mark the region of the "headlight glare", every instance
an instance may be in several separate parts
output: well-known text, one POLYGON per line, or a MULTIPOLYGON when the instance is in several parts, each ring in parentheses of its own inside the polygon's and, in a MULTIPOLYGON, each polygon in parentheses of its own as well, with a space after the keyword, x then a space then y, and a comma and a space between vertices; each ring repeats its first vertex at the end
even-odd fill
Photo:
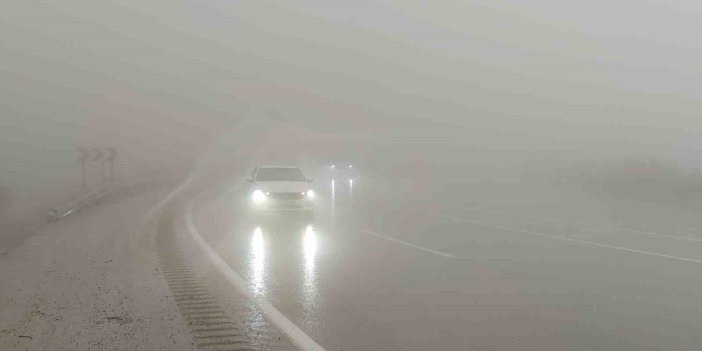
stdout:
POLYGON ((314 198, 315 196, 315 194, 313 190, 309 190, 306 192, 306 196, 310 199, 314 198))
POLYGON ((267 198, 266 194, 263 191, 259 190, 255 190, 252 195, 252 201, 255 203, 260 203, 264 202, 267 198))

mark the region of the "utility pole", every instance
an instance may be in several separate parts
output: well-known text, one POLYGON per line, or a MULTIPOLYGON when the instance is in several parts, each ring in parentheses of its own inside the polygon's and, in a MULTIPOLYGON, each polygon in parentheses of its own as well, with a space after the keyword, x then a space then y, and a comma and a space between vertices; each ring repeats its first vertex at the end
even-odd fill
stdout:
POLYGON ((82 147, 77 147, 76 149, 80 154, 80 155, 77 161, 81 163, 82 175, 82 190, 84 191, 86 188, 86 168, 85 163, 90 154, 88 150, 82 147))
POLYGON ((116 150, 112 147, 106 147, 105 150, 106 150, 108 154, 106 160, 106 161, 110 163, 110 182, 114 181, 114 160, 117 158, 118 154, 116 150))
POLYGON ((91 160, 97 162, 101 162, 102 170, 102 181, 104 184, 105 180, 105 163, 103 159, 102 161, 103 153, 101 149, 101 148, 94 147, 92 148, 93 152, 93 156, 91 160))

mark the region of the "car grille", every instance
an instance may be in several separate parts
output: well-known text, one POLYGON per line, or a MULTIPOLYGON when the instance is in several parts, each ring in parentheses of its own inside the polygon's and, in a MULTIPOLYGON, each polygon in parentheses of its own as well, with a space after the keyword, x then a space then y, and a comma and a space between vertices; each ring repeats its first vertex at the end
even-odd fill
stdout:
POLYGON ((277 200, 300 200, 304 198, 303 194, 299 192, 279 192, 277 193, 271 193, 268 195, 270 199, 277 200))

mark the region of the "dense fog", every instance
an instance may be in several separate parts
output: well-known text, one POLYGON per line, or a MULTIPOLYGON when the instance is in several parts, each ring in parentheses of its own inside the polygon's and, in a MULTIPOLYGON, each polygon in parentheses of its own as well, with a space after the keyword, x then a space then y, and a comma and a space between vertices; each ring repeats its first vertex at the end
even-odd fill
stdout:
POLYGON ((0 350, 423 350, 582 351, 696 350, 702 343, 702 281, 699 276, 702 254, 702 1, 682 0, 439 0, 0 0, 0 350))
MULTIPOLYGON (((574 187, 587 183, 600 190, 630 179, 627 174, 656 173, 640 182, 688 182, 701 161, 700 114, 701 5, 693 1, 590 1, 576 4, 549 0, 527 3, 519 1, 295 1, 213 1, 60 1, 5 1, 0 7, 0 147, 2 154, 0 174, 3 220, 32 216, 80 191, 80 170, 75 147, 115 147, 120 153, 115 166, 119 179, 185 174, 211 145, 224 137, 233 138, 232 159, 258 163, 270 159, 321 164, 334 159, 351 159, 386 175, 418 180, 470 184, 502 181, 514 184, 575 178, 574 187), (278 145, 287 152, 261 152, 259 145, 278 145)), ((99 179, 99 164, 88 164, 89 182, 99 179)))

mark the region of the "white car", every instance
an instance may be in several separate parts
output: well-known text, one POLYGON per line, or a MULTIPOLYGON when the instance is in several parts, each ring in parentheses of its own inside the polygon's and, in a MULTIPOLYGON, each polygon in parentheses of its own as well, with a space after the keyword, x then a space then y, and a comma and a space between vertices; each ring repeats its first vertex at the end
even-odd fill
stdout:
POLYGON ((253 209, 258 210, 303 210, 311 212, 313 208, 315 194, 310 184, 312 180, 305 177, 299 168, 290 166, 259 166, 254 169, 251 176, 246 180, 252 183, 250 194, 250 199, 253 209))

